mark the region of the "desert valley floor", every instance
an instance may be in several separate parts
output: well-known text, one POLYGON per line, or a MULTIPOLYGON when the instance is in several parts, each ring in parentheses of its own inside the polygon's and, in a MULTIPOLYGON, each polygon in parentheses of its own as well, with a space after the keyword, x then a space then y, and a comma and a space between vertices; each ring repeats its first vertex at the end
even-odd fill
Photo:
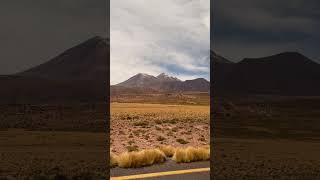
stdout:
POLYGON ((215 99, 213 115, 214 119, 212 128, 213 132, 212 147, 213 151, 212 164, 212 175, 216 179, 230 180, 231 179, 307 179, 320 179, 320 161, 319 157, 320 145, 319 113, 320 97, 299 97, 289 96, 285 97, 277 96, 262 96, 258 97, 252 96, 240 98, 220 97, 215 99))
POLYGON ((0 108, 0 157, 1 161, 0 166, 0 179, 46 179, 51 178, 86 179, 106 179, 108 176, 107 163, 107 138, 105 130, 106 122, 105 124, 106 104, 55 104, 50 105, 40 104, 25 104, 23 105, 1 105, 0 108))
POLYGON ((176 147, 183 147, 190 146, 197 147, 208 146, 210 142, 210 119, 209 115, 210 107, 207 105, 185 105, 163 104, 126 103, 111 103, 111 127, 110 131, 111 139, 111 151, 117 154, 128 151, 133 151, 154 148, 164 145, 168 145, 176 147))

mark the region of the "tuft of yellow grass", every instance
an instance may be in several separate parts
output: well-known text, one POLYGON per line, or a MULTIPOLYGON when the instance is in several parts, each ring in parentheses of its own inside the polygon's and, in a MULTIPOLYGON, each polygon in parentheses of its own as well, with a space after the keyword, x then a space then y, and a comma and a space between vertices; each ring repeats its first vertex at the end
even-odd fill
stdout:
POLYGON ((174 154, 176 150, 177 149, 173 147, 168 145, 163 145, 159 147, 159 150, 163 152, 167 157, 172 157, 174 154))
POLYGON ((200 148, 189 147, 185 148, 177 148, 174 154, 172 159, 176 162, 179 163, 186 163, 198 161, 205 161, 210 159, 210 149, 206 147, 207 148, 200 148))
POLYGON ((145 166, 149 166, 154 164, 163 163, 166 159, 166 157, 164 153, 158 149, 147 149, 149 150, 144 150, 136 152, 126 152, 119 155, 117 159, 118 163, 118 166, 122 168, 137 168, 145 166))
POLYGON ((203 147, 203 148, 208 150, 210 155, 210 147, 211 149, 210 145, 206 145, 204 146, 203 147))
POLYGON ((115 154, 111 152, 110 153, 110 165, 109 163, 110 167, 114 167, 118 165, 117 158, 118 160, 118 156, 115 154))

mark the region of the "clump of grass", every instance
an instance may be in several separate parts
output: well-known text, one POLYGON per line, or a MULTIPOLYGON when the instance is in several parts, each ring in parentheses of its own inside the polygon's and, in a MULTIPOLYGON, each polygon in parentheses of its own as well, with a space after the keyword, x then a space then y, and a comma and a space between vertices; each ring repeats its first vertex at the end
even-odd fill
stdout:
POLYGON ((164 146, 160 146, 159 149, 161 151, 168 157, 172 157, 174 154, 176 149, 174 147, 167 145, 162 145, 164 146))
POLYGON ((177 120, 175 119, 171 119, 169 120, 170 119, 162 121, 165 123, 172 124, 176 124, 177 122, 177 120))
POLYGON ((138 151, 138 146, 136 145, 132 146, 130 145, 126 147, 128 151, 129 152, 138 151))
POLYGON ((173 133, 174 132, 176 132, 180 129, 177 127, 176 127, 172 128, 173 133))
POLYGON ((135 142, 132 140, 131 140, 127 143, 130 145, 134 144, 135 142))
POLYGON ((163 136, 158 136, 157 139, 157 141, 163 141, 167 138, 161 137, 163 136))
POLYGON ((110 165, 109 163, 110 167, 114 167, 117 166, 118 162, 117 161, 118 156, 111 152, 110 153, 110 165))
POLYGON ((149 140, 150 136, 149 135, 145 135, 144 138, 145 140, 149 140))
POLYGON ((144 127, 148 126, 149 123, 146 121, 137 121, 139 122, 134 122, 133 125, 135 126, 139 126, 144 127))
POLYGON ((204 146, 203 147, 203 148, 208 149, 210 151, 211 146, 210 145, 206 145, 204 146))
POLYGON ((171 124, 176 124, 177 122, 177 120, 176 119, 172 119, 167 122, 171 124))
POLYGON ((131 133, 129 136, 129 138, 134 138, 133 134, 131 133))
POLYGON ((173 136, 173 131, 172 133, 171 131, 167 133, 167 136, 173 136))
POLYGON ((134 132, 133 130, 133 134, 136 136, 139 136, 140 135, 140 131, 139 130, 135 130, 134 132))
POLYGON ((156 126, 155 125, 155 129, 158 131, 162 130, 160 127, 156 126))
POLYGON ((178 143, 183 144, 188 144, 189 142, 183 139, 180 138, 176 140, 178 143))
POLYGON ((154 121, 156 122, 154 123, 158 124, 162 124, 163 122, 160 120, 158 119, 154 121))
POLYGON ((144 134, 146 133, 146 131, 139 129, 134 131, 133 130, 133 134, 136 136, 139 136, 141 134, 139 133, 144 134))
POLYGON ((153 165, 154 164, 163 163, 166 159, 165 154, 158 149, 151 149, 149 150, 144 150, 137 152, 126 152, 119 155, 118 160, 118 166, 122 168, 136 168, 153 165))
POLYGON ((175 154, 174 154, 172 159, 178 163, 186 163, 198 161, 205 161, 210 159, 210 149, 208 148, 198 148, 189 147, 185 148, 180 148, 176 149, 175 154))

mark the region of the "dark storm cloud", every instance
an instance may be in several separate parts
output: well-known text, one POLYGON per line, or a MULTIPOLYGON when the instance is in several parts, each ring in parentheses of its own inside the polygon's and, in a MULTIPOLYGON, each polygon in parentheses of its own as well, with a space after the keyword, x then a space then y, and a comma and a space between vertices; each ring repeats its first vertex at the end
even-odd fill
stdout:
POLYGON ((107 1, 103 0, 30 0, 25 1, 17 0, 2 0, 0 3, 0 20, 1 24, 0 35, 0 74, 8 74, 17 72, 26 69, 44 62, 57 55, 63 51, 88 39, 96 35, 107 36, 109 29, 107 25, 109 18, 107 18, 107 13, 109 9, 107 1))
POLYGON ((317 49, 316 44, 320 41, 320 36, 318 32, 320 25, 319 19, 320 17, 320 2, 316 0, 246 0, 240 1, 236 0, 217 0, 211 3, 212 7, 211 11, 213 15, 213 48, 219 53, 233 60, 238 61, 245 57, 254 57, 265 56, 285 51, 298 51, 310 57, 315 60, 320 60, 320 54, 317 49))

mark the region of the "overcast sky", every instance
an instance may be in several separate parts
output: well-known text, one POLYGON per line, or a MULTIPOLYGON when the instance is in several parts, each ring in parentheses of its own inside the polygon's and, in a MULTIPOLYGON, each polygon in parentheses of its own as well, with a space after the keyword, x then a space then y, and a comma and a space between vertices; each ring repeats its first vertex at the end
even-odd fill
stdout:
POLYGON ((316 61, 320 62, 320 53, 319 49, 320 35, 319 31, 320 27, 320 0, 229 0, 216 0, 211 2, 213 23, 212 29, 214 32, 212 37, 213 41, 213 49, 219 54, 233 61, 238 61, 246 57, 259 57, 266 56, 286 51, 297 51, 311 58, 316 61))
MULTIPOLYGON (((112 63, 112 79, 123 80, 127 77, 141 71, 155 75, 161 72, 166 72, 172 75, 178 75, 182 78, 191 78, 198 75, 206 77, 208 73, 207 67, 201 57, 208 46, 209 0, 111 0, 113 20, 112 55, 116 59, 112 63), (117 47, 125 47, 120 51, 116 51, 117 47)), ((319 49, 320 35, 318 31, 320 27, 320 1, 315 0, 216 0, 211 2, 211 25, 213 48, 220 54, 234 61, 238 61, 246 57, 261 57, 285 51, 298 51, 315 60, 320 61, 320 53, 319 49)), ((28 1, 13 0, 0 0, 0 74, 9 74, 21 71, 47 61, 67 49, 97 35, 104 36, 109 29, 107 24, 109 7, 106 7, 107 1, 103 0, 37 0, 28 1)))
POLYGON ((109 10, 106 0, 0 0, 0 22, 1 26, 0 31, 0 74, 9 74, 18 72, 29 68, 49 60, 69 48, 97 35, 106 36, 106 29, 108 30, 106 22, 106 14, 109 10))
POLYGON ((111 84, 115 84, 121 82, 138 73, 147 73, 153 75, 157 75, 163 72, 179 78, 183 80, 201 77, 205 78, 209 80, 209 62, 210 38, 210 0, 128 0, 111 0, 111 27, 110 31, 111 47, 111 84))

